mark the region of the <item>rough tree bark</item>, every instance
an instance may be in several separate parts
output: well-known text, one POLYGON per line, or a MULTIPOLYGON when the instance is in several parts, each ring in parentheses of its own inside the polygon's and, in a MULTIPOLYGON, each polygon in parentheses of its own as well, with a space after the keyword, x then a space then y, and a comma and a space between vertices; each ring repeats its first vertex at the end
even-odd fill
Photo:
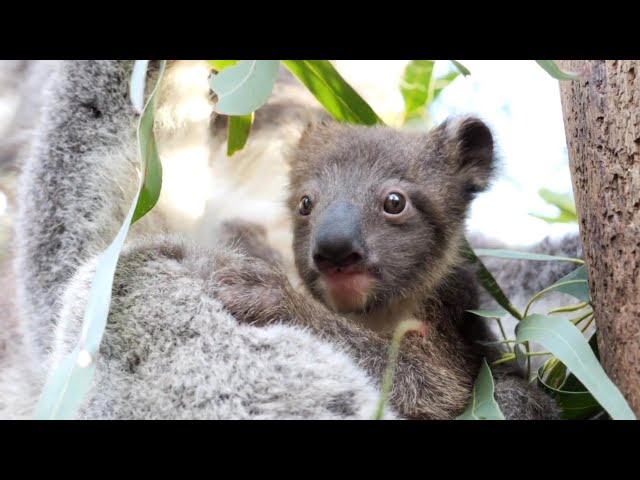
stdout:
POLYGON ((601 361, 606 371, 628 401, 636 416, 640 419, 640 61, 610 61, 595 60, 558 62, 563 69, 583 73, 582 79, 577 81, 560 82, 562 103, 574 193, 595 311, 601 361))

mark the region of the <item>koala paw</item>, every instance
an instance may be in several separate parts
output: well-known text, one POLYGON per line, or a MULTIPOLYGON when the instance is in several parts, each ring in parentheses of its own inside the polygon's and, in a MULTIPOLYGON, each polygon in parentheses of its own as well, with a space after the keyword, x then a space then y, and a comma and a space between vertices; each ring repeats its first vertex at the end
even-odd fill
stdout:
POLYGON ((262 260, 250 257, 241 257, 216 271, 213 278, 217 285, 217 297, 228 311, 240 322, 256 325, 264 325, 271 322, 284 320, 287 310, 287 302, 290 297, 291 286, 285 274, 278 268, 269 264, 262 260))

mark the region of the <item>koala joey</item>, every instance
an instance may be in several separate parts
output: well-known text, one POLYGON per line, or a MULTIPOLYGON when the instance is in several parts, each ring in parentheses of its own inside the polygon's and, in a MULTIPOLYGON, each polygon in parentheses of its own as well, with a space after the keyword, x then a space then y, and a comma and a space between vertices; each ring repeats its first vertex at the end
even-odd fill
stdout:
MULTIPOLYGON (((314 333, 345 348, 369 374, 380 381, 386 367, 393 328, 402 320, 414 318, 424 323, 427 332, 420 336, 410 332, 402 342, 390 399, 394 408, 407 419, 453 419, 466 409, 482 358, 496 355, 479 344, 491 338, 483 321, 466 310, 478 308, 478 293, 473 273, 461 256, 465 217, 474 195, 488 187, 495 165, 492 132, 482 121, 472 116, 449 120, 428 133, 402 132, 386 127, 351 126, 325 122, 307 129, 293 155, 288 206, 291 212, 294 232, 293 247, 297 270, 308 293, 297 291, 276 266, 251 259, 225 266, 216 273, 219 298, 236 319, 260 326, 278 322, 309 327, 314 333)), ((554 401, 506 366, 494 369, 497 400, 507 419, 553 419, 559 416, 554 401)))

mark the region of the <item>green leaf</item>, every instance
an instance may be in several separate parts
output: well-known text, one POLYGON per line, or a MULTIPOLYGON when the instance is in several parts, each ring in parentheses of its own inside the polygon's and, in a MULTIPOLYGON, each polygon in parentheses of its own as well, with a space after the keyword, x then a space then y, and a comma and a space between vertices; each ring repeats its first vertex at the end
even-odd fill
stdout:
POLYGON ((210 77, 210 86, 217 96, 217 101, 214 108, 215 112, 227 115, 248 115, 264 105, 270 96, 278 75, 279 61, 275 60, 242 60, 236 65, 227 67, 221 72, 210 77))
MULTIPOLYGON (((153 150, 149 148, 149 144, 154 143, 152 126, 155 112, 156 93, 165 69, 166 61, 161 61, 160 70, 156 84, 144 109, 138 128, 138 138, 140 150, 142 173, 141 185, 133 201, 127 216, 116 237, 103 253, 98 257, 95 274, 90 289, 79 343, 64 361, 48 378, 35 411, 35 419, 72 419, 81 406, 87 393, 91 387, 95 369, 95 363, 106 324, 110 305, 113 280, 119 255, 130 226, 134 220, 134 212, 138 211, 144 188, 147 169, 150 165, 153 150)), ((132 79, 146 76, 146 68, 134 68, 132 79)), ((137 82, 135 88, 144 88, 145 82, 137 82)))
POLYGON ((372 125, 383 122, 373 110, 351 86, 346 82, 329 61, 325 60, 283 60, 283 64, 303 83, 333 117, 338 121, 359 124, 372 125))
POLYGON ((405 68, 400 88, 405 104, 405 120, 416 117, 422 117, 427 107, 434 98, 435 84, 433 73, 435 62, 434 60, 412 60, 405 68))
POLYGON ((469 312, 482 317, 489 318, 500 318, 504 317, 509 314, 506 310, 500 309, 494 310, 466 310, 469 312))
POLYGON ((539 196, 543 199, 548 203, 557 207, 562 211, 572 215, 576 217, 576 213, 575 204, 572 195, 568 194, 561 194, 544 188, 539 190, 539 196))
POLYGON ((586 340, 578 328, 567 319, 536 314, 532 314, 520 322, 516 328, 516 340, 522 342, 527 341, 539 343, 561 360, 573 374, 577 377, 593 396, 614 419, 635 419, 633 412, 616 386, 607 376, 586 340))
POLYGON ((496 301, 501 306, 517 319, 522 319, 523 317, 521 313, 513 306, 500 287, 493 276, 476 255, 466 239, 465 240, 461 248, 461 253, 469 263, 470 265, 475 266, 476 277, 480 283, 496 301))
POLYGON ((228 128, 228 138, 227 155, 231 156, 236 152, 245 147, 254 119, 254 112, 248 115, 238 116, 233 116, 229 117, 228 128))
POLYGON ((490 368, 484 359, 473 389, 471 401, 467 409, 457 420, 504 420, 505 418, 500 409, 494 397, 494 383, 490 368))
POLYGON ((530 215, 545 221, 548 223, 578 223, 574 200, 571 194, 560 194, 543 188, 538 191, 539 195, 548 203, 561 210, 557 217, 548 217, 531 213, 530 215))
POLYGON ((476 249, 474 253, 478 256, 487 256, 510 259, 541 261, 565 261, 580 264, 584 264, 584 261, 579 259, 542 254, 525 252, 512 250, 496 249, 476 249))
POLYGON ((451 60, 452 63, 459 72, 465 77, 471 74, 471 72, 463 65, 459 62, 455 60, 451 60))
POLYGON ((236 64, 240 61, 236 60, 207 60, 207 61, 213 68, 214 69, 219 72, 224 70, 224 69, 228 67, 238 65, 236 64))
POLYGON ((577 223, 578 221, 577 216, 571 214, 567 212, 560 212, 557 217, 550 217, 537 214, 533 213, 529 213, 530 216, 540 219, 550 224, 561 223, 577 223))
POLYGON ((162 165, 159 156, 153 129, 156 106, 155 94, 147 105, 145 110, 141 117, 138 129, 138 140, 140 149, 140 153, 143 164, 143 182, 137 202, 136 208, 131 221, 132 224, 139 220, 145 215, 154 207, 158 200, 161 192, 162 180, 162 165))
MULTIPOLYGON (((550 375, 545 379, 543 379, 543 365, 538 371, 537 379, 538 383, 542 390, 547 392, 555 399, 562 411, 562 418, 568 420, 576 420, 587 419, 592 417, 603 409, 590 393, 584 387, 580 390, 573 391, 562 386, 563 387, 554 387, 552 381, 557 383, 557 379, 552 379, 550 375)), ((558 363, 559 368, 554 369, 561 373, 567 370, 563 363, 558 363)))
POLYGON ((544 292, 545 293, 555 290, 572 296, 584 302, 591 303, 591 298, 590 291, 587 279, 586 266, 582 265, 542 291, 539 295, 544 292))
POLYGON ((575 80, 580 78, 580 74, 572 72, 567 72, 562 70, 556 65, 555 61, 549 60, 535 60, 549 75, 555 79, 560 80, 575 80))

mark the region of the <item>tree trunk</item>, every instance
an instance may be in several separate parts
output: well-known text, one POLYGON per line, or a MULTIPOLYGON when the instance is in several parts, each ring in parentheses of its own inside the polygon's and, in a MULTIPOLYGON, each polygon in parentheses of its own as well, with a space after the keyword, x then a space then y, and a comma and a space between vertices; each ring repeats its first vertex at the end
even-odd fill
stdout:
POLYGON ((561 94, 573 187, 596 318, 600 355, 605 370, 627 400, 636 416, 640 418, 640 76, 640 61, 610 61, 594 60, 558 62, 562 69, 584 73, 581 80, 560 82, 561 94))

